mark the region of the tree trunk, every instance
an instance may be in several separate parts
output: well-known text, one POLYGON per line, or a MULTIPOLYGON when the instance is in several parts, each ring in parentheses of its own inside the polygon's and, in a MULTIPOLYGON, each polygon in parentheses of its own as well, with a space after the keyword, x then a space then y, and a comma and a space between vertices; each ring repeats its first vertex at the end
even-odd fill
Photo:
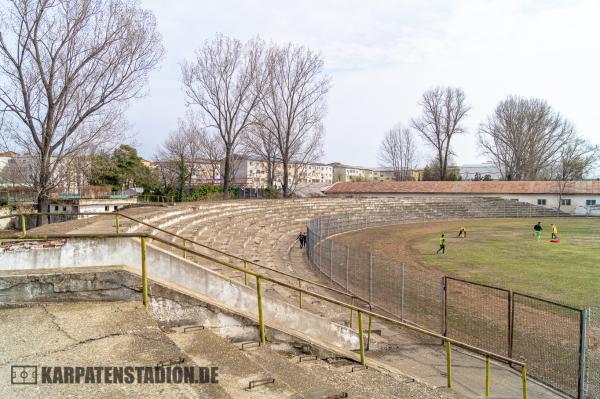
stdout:
MULTIPOLYGON (((37 197, 37 209, 38 213, 42 213, 49 212, 49 208, 50 202, 49 194, 47 189, 42 190, 44 191, 40 191, 37 197)), ((43 225, 48 224, 48 215, 38 215, 37 217, 36 226, 40 226, 43 225)))
MULTIPOLYGON (((37 183, 38 187, 37 204, 37 209, 38 213, 49 212, 50 198, 50 188, 48 187, 50 180, 50 167, 47 158, 42 155, 40 162, 41 167, 40 172, 37 183)), ((36 226, 40 226, 48 223, 48 219, 49 219, 47 215, 37 215, 37 221, 36 226)))
POLYGON ((273 187, 273 166, 272 161, 269 159, 267 159, 267 187, 273 187))
POLYGON ((283 195, 286 199, 289 195, 288 180, 289 176, 288 169, 288 162, 287 157, 284 157, 282 165, 283 167, 283 195))
POLYGON ((225 160, 224 164, 223 183, 223 198, 225 199, 229 199, 229 188, 230 184, 229 177, 230 179, 231 159, 231 150, 230 148, 226 148, 225 160))

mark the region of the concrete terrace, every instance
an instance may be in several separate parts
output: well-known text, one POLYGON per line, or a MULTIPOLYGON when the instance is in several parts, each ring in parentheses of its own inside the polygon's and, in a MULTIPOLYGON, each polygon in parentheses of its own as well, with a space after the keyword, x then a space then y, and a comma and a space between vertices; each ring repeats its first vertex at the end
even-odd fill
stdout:
POLYGON ((0 333, 3 337, 0 346, 0 397, 55 398, 76 397, 215 398, 323 398, 346 393, 348 397, 365 398, 404 398, 451 399, 460 397, 446 390, 438 390, 416 383, 411 380, 369 369, 352 372, 353 363, 329 363, 322 360, 300 361, 300 355, 290 350, 277 352, 264 347, 241 350, 240 345, 221 338, 208 329, 189 328, 185 326, 171 327, 156 322, 140 304, 132 302, 80 302, 76 303, 43 303, 0 307, 0 333), (152 367, 156 365, 218 367, 218 383, 214 384, 40 384, 41 378, 38 374, 38 385, 11 385, 11 366, 20 364, 47 366, 112 366, 152 367), (265 378, 275 378, 275 383, 248 389, 248 382, 265 378))
MULTIPOLYGON (((538 216, 555 211, 522 203, 494 198, 473 198, 437 197, 433 200, 415 197, 381 199, 337 198, 283 200, 257 200, 182 204, 165 208, 131 209, 124 212, 146 222, 200 243, 272 268, 299 276, 308 280, 317 281, 321 278, 307 263, 305 255, 297 248, 296 237, 300 231, 304 231, 309 220, 322 215, 368 213, 373 215, 373 222, 389 223, 390 216, 401 214, 406 222, 444 218, 538 216)), ((440 346, 381 323, 374 323, 373 329, 381 330, 381 335, 372 336, 371 349, 367 356, 392 364, 394 368, 431 386, 440 387, 445 385, 445 367, 440 346)), ((456 354, 455 388, 461 393, 471 397, 479 397, 483 389, 482 361, 467 355, 456 354)), ((78 221, 40 227, 33 230, 32 234, 61 233, 114 233, 115 219, 113 215, 87 219, 85 223, 78 221)), ((348 314, 337 307, 309 297, 303 302, 307 310, 341 324, 349 325, 348 314)), ((519 377, 500 366, 494 366, 495 379, 505 397, 518 397, 520 393, 519 377)), ((180 245, 180 240, 121 218, 121 231, 157 234, 180 245)), ((265 294, 297 305, 299 295, 277 286, 265 285, 265 294)), ((237 281, 243 280, 243 273, 198 258, 193 260, 206 267, 237 281)), ((217 258, 242 266, 240 261, 188 243, 188 247, 217 258)), ((530 397, 555 398, 554 394, 530 381, 530 397)), ((251 265, 250 269, 292 284, 296 281, 251 265)), ((332 296, 330 291, 308 285, 307 290, 332 296)), ((347 296, 333 295, 337 299, 347 301, 347 296)))

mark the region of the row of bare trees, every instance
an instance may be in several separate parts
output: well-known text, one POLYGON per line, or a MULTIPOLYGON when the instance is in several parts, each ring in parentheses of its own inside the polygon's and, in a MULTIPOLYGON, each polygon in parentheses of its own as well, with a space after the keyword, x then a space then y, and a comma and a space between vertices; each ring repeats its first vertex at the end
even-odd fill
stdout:
MULTIPOLYGON (((578 135, 572 122, 558 113, 544 100, 510 96, 498 104, 494 111, 480 126, 477 133, 477 141, 483 155, 487 156, 498 169, 505 180, 520 180, 553 179, 558 182, 562 193, 569 181, 581 179, 590 173, 599 160, 600 148, 584 140, 578 135)), ((419 137, 434 150, 433 165, 440 181, 449 178, 449 161, 454 154, 451 144, 453 137, 466 131, 464 122, 471 108, 463 91, 458 88, 438 87, 424 92, 419 104, 422 109, 421 115, 411 120, 410 126, 419 137)), ((413 163, 416 143, 411 129, 399 126, 389 131, 381 143, 379 157, 383 165, 393 169, 398 180, 407 179, 407 172, 413 163)))
POLYGON ((38 210, 47 211, 50 193, 56 186, 57 171, 66 160, 108 143, 113 143, 123 130, 123 114, 129 101, 142 95, 149 73, 156 67, 164 52, 154 15, 141 7, 135 0, 7 0, 0 17, 0 110, 3 120, 2 134, 4 141, 30 157, 35 165, 32 184, 37 196, 38 210))
POLYGON ((215 39, 205 42, 204 46, 197 50, 195 58, 181 65, 187 105, 198 115, 202 128, 215 133, 221 138, 224 157, 222 173, 225 197, 234 174, 234 158, 240 153, 250 154, 263 160, 268 166, 268 184, 272 186, 276 164, 282 166, 282 187, 284 196, 289 196, 291 192, 290 167, 305 164, 319 158, 322 154, 323 120, 326 110, 326 96, 330 88, 330 77, 325 74, 323 61, 320 56, 304 46, 268 44, 258 38, 244 42, 218 34, 215 39))
POLYGON ((411 119, 410 128, 399 125, 388 132, 384 137, 379 150, 379 158, 382 165, 393 169, 396 180, 412 180, 411 170, 414 166, 416 161, 416 149, 418 145, 414 132, 434 150, 433 165, 438 174, 439 180, 446 180, 449 175, 449 162, 454 153, 451 145, 454 135, 465 133, 464 121, 471 108, 467 103, 465 94, 460 88, 444 87, 436 87, 425 92, 419 102, 423 112, 419 117, 411 119))
POLYGON ((218 136, 210 133, 200 127, 193 115, 188 113, 185 118, 178 121, 178 129, 169 135, 156 154, 156 169, 161 187, 166 192, 176 191, 176 201, 182 201, 186 186, 191 186, 194 175, 200 173, 204 174, 209 173, 213 181, 218 177, 221 163, 224 157, 222 142, 218 136), (200 168, 205 169, 200 172, 200 168))

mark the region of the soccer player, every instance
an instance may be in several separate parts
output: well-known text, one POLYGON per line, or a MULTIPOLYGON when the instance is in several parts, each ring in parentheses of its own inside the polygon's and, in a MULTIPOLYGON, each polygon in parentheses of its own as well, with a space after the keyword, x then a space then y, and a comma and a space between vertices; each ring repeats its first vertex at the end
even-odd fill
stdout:
POLYGON ((553 239, 557 239, 558 231, 557 226, 554 224, 552 224, 551 227, 551 238, 553 239))
POLYGON ((436 253, 438 255, 441 250, 442 254, 445 254, 445 244, 446 240, 444 234, 441 234, 441 236, 439 240, 439 243, 440 247, 436 253))
POLYGON ((466 238, 467 234, 467 232, 465 228, 461 226, 459 230, 459 232, 457 238, 466 238))
POLYGON ((540 221, 533 227, 534 231, 534 235, 537 241, 538 239, 538 242, 541 238, 542 231, 543 229, 540 221))

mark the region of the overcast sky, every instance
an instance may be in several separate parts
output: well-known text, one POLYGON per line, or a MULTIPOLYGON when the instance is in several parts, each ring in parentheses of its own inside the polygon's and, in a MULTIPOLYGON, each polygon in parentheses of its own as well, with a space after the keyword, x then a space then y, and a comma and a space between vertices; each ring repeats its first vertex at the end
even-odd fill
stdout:
MULTIPOLYGON (((467 121, 469 133, 453 141, 459 164, 483 161, 475 142, 475 134, 479 123, 509 94, 543 98, 575 124, 579 132, 594 143, 600 144, 600 132, 598 128, 600 83, 600 0, 556 0, 372 1, 313 1, 141 0, 142 6, 155 12, 167 52, 160 69, 151 76, 148 96, 132 105, 128 114, 143 157, 151 158, 160 144, 186 112, 180 76, 180 62, 193 56, 194 50, 218 32, 244 40, 257 35, 268 41, 291 42, 304 45, 321 53, 328 74, 332 75, 333 87, 328 96, 328 113, 326 119, 325 162, 337 161, 364 166, 378 166, 377 153, 379 143, 386 131, 398 122, 406 123, 420 112, 417 103, 423 91, 438 85, 461 86, 473 108, 467 121)), ((422 159, 429 158, 430 150, 422 147, 422 159)))

